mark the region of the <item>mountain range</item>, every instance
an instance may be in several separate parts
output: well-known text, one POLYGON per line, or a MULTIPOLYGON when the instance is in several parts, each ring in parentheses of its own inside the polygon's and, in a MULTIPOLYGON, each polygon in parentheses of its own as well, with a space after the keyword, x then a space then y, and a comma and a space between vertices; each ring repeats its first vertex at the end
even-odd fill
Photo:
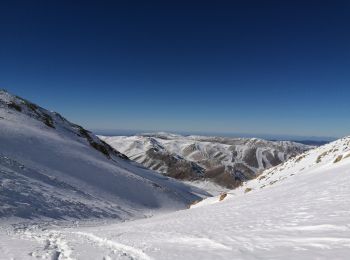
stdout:
POLYGON ((195 181, 194 184, 200 180, 204 181, 208 180, 226 188, 231 189, 237 187, 247 180, 253 179, 264 170, 277 165, 291 158, 314 147, 298 143, 287 141, 270 141, 254 138, 239 138, 196 136, 192 135, 186 136, 160 132, 162 133, 149 133, 132 136, 98 136, 103 140, 114 148, 119 150, 131 159, 140 163, 146 167, 160 173, 177 179, 195 181))

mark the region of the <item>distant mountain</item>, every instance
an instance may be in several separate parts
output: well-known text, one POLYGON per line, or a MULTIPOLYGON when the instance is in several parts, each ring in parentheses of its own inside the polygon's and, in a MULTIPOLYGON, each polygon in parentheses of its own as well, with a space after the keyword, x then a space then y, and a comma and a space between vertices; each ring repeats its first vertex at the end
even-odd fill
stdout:
POLYGON ((234 188, 238 186, 243 182, 254 178, 265 169, 275 166, 297 155, 306 151, 312 147, 298 143, 287 141, 270 141, 254 138, 231 138, 225 137, 185 136, 160 132, 162 133, 157 133, 143 134, 135 136, 100 136, 101 139, 128 156, 131 160, 135 160, 148 168, 156 171, 164 175, 183 180, 210 180, 218 184, 227 188, 234 188))
POLYGON ((68 121, 59 114, 42 108, 22 98, 12 95, 1 89, 0 94, 0 217, 11 217, 34 218, 43 217, 59 219, 76 218, 109 217, 124 219, 148 214, 154 209, 170 210, 184 208, 191 202, 200 198, 196 193, 206 196, 204 192, 153 172, 129 160, 126 156, 110 146, 82 127, 68 121))
POLYGON ((330 143, 330 141, 325 141, 327 140, 322 141, 312 140, 293 140, 293 142, 296 142, 301 143, 307 145, 316 146, 320 146, 330 143))

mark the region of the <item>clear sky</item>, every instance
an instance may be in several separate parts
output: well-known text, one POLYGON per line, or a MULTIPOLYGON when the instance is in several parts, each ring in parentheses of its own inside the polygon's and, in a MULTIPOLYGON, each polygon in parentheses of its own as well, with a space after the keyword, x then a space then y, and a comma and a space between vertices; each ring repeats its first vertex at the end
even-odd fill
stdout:
POLYGON ((242 133, 280 135, 325 136, 341 136, 350 134, 350 1, 141 1, 14 1, 0 2, 0 87, 60 113, 69 119, 91 129, 126 129, 242 133))

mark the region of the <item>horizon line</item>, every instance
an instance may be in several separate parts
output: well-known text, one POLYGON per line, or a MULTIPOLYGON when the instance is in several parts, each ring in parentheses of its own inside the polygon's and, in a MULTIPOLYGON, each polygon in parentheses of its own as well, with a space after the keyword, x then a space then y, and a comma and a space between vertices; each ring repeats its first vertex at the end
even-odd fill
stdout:
POLYGON ((159 132, 174 134, 185 135, 194 135, 213 136, 245 138, 260 138, 270 140, 284 140, 313 141, 333 141, 342 137, 327 136, 307 135, 285 134, 277 134, 255 133, 250 133, 228 132, 202 131, 177 130, 157 130, 127 129, 112 129, 90 128, 91 131, 98 135, 105 135, 110 136, 114 135, 119 136, 129 136, 148 133, 161 133, 159 132))

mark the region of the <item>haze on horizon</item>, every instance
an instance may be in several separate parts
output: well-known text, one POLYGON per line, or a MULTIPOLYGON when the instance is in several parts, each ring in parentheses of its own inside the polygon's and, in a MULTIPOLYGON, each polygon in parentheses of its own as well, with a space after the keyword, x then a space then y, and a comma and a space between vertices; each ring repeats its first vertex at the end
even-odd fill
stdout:
POLYGON ((274 136, 318 136, 337 137, 349 135, 350 87, 350 1, 251 1, 247 2, 225 1, 218 3, 207 1, 178 1, 174 3, 157 2, 87 1, 15 1, 3 1, 0 5, 0 87, 60 113, 69 119, 92 129, 125 129, 180 132, 264 134, 274 136))

